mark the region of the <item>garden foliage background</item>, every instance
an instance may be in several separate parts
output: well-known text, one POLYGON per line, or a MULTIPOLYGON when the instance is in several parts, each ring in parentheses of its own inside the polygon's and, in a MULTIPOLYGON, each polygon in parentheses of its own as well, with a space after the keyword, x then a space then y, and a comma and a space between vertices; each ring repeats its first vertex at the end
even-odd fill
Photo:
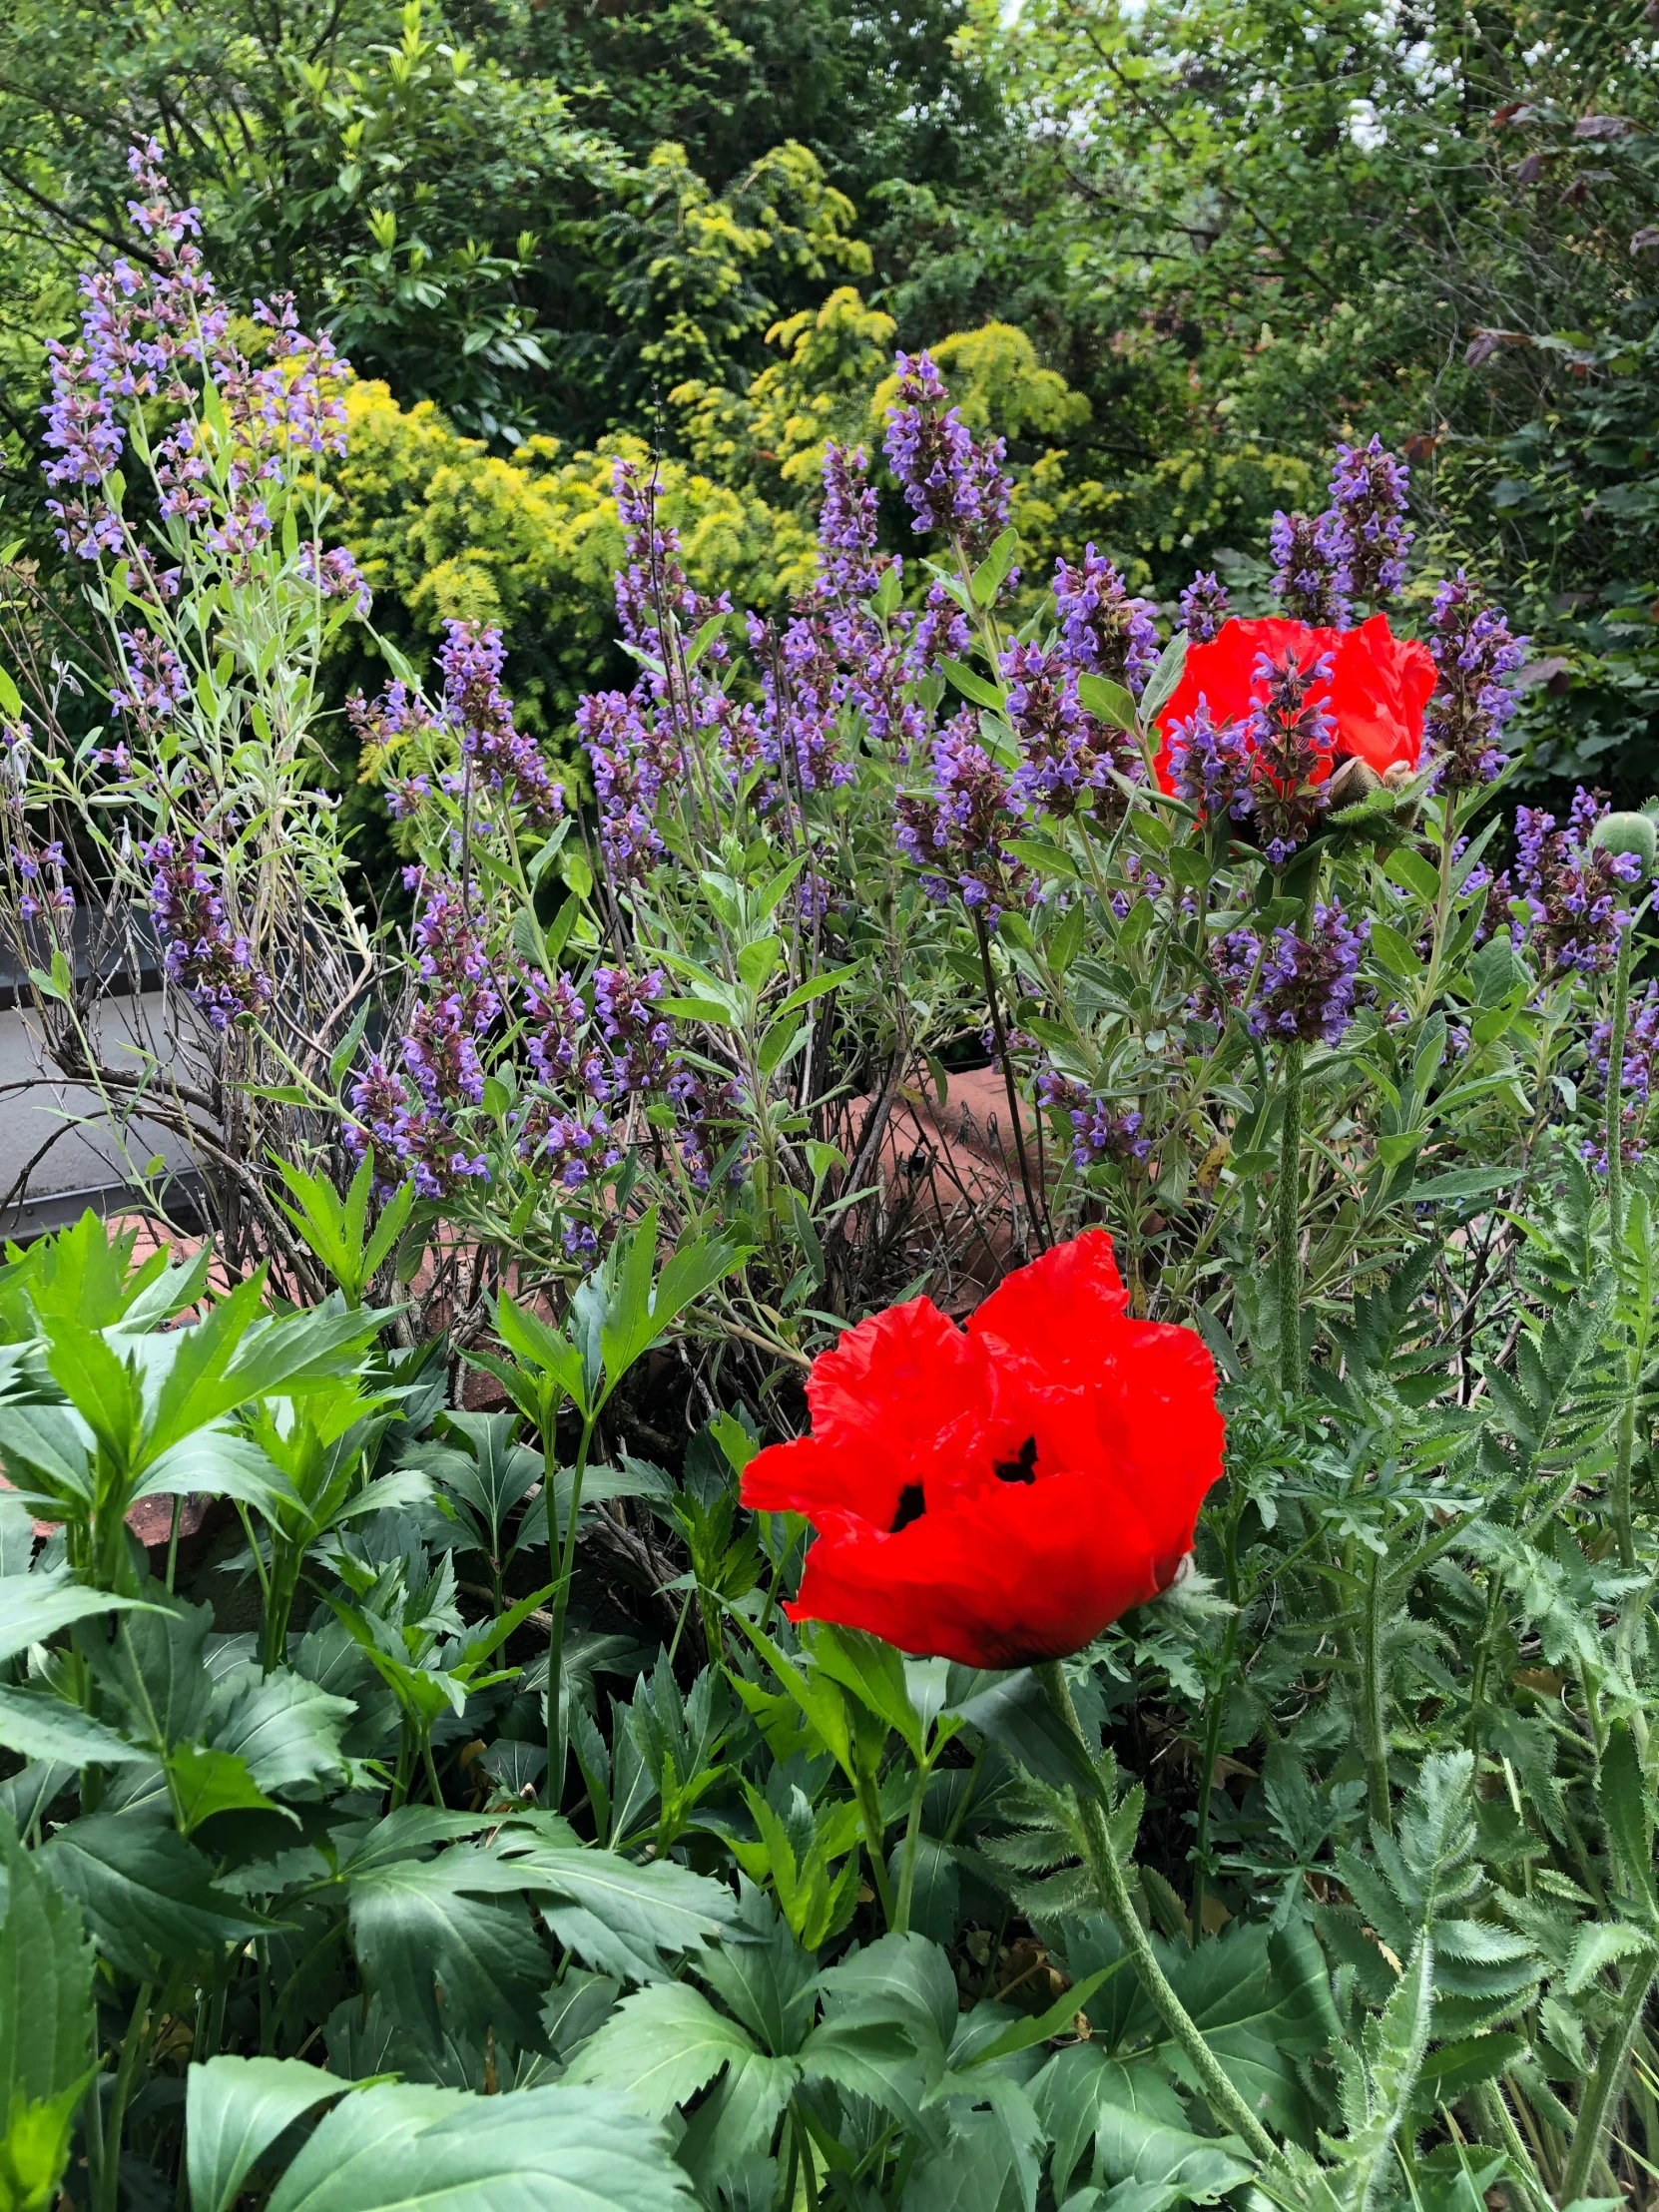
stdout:
POLYGON ((1583 2212, 1651 2199, 1658 2165, 1659 1264, 1651 701, 1656 25, 1646 11, 1268 4, 612 8, 20 2, 0 32, 4 478, 0 581, 0 943, 52 1097, 78 1099, 125 1150, 134 1216, 6 1248, 0 1308, 0 2212, 1583 2212), (157 1134, 198 1169, 189 1224, 157 1134))

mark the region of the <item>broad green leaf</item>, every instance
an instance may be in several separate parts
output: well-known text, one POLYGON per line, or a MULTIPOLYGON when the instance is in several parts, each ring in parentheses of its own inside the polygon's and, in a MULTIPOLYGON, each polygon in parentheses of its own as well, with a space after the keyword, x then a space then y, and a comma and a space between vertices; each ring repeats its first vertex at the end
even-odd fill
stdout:
POLYGON ((260 1789, 268 1792, 340 1780, 346 1765, 338 1744, 356 1709, 351 1700, 332 1695, 293 1671, 282 1670, 263 1680, 251 1672, 216 1692, 210 1739, 214 1747, 242 1757, 260 1789))
POLYGON ((960 661, 947 658, 941 660, 938 665, 945 678, 964 697, 976 706, 1001 711, 1003 704, 1002 689, 982 678, 960 661))
POLYGON ((814 1666, 850 1692, 866 1710, 897 1733, 915 1758, 922 1757, 924 1732, 907 1691, 902 1658, 894 1647, 881 1639, 860 1631, 826 1625, 815 1630, 810 1648, 814 1666))
POLYGON ((0 1862, 6 1873, 5 1914, 0 1923, 0 2112, 10 2112, 16 2099, 43 2103, 79 2086, 92 2067, 94 2025, 92 1991, 97 1954, 86 1938, 81 1912, 50 1879, 38 1856, 22 1850, 9 1822, 0 1817, 0 1862))
POLYGON ((60 1629, 96 1615, 133 1608, 139 1601, 95 1590, 76 1582, 68 1567, 54 1570, 0 1578, 0 1664, 15 1657, 32 1643, 44 1643, 60 1629))
MULTIPOLYGON (((1262 1924, 1240 1925, 1206 1940, 1193 1951, 1180 1946, 1168 1956, 1166 1967, 1178 1994, 1245 2100, 1276 2129, 1313 2143, 1315 2115, 1307 2099, 1294 2061, 1336 2043, 1342 2036, 1322 1952, 1306 1923, 1295 1921, 1277 1935, 1262 1924)), ((1180 2073, 1187 2063, 1178 2046, 1169 2044, 1163 2054, 1180 2073)))
POLYGON ((157 1961, 188 1959, 272 1931, 277 1924, 214 1887, 209 1862, 173 1829, 136 1814, 92 1815, 56 1830, 40 1852, 58 1886, 79 1901, 101 1949, 119 1969, 137 1978, 158 1978, 157 1961))
POLYGON ((118 1766, 148 1763, 151 1754, 117 1735, 50 1691, 0 1687, 0 1745, 30 1760, 80 1767, 93 1763, 118 1766))
POLYGON ((171 1750, 165 1762, 177 1805, 181 1829, 188 1835, 219 1813, 235 1810, 281 1811, 259 1789, 245 1761, 233 1752, 186 1742, 171 1750))
POLYGON ((349 1870, 349 1914, 353 1947, 369 1988, 379 1994, 393 2017, 423 2031, 434 2047, 445 2031, 483 2039, 492 2026, 527 2048, 541 2048, 539 2008, 553 1977, 553 1963, 521 1898, 490 1895, 504 1887, 502 1862, 461 1845, 432 1860, 404 1860, 363 1871, 349 1870), (444 1994, 440 2017, 437 1988, 444 1994))
POLYGON ((565 2078, 574 2084, 611 2088, 625 2095, 651 2117, 661 2117, 705 2087, 724 2066, 753 2056, 756 2046, 744 2027, 716 2011, 705 1996, 687 1982, 669 1981, 639 1991, 623 2000, 591 2039, 576 2054, 565 2078))
POLYGON ((247 2178, 265 2152, 286 2128, 321 2101, 341 2095, 348 2086, 338 2076, 297 2059, 220 2054, 201 2064, 190 2065, 187 2078, 186 2127, 189 2178, 193 2212, 230 2212, 247 2178))
POLYGON ((349 2095, 322 2120, 268 2199, 267 2212, 694 2212, 689 2180, 670 2155, 667 2136, 620 2097, 556 2084, 485 2099, 454 2091, 386 2084, 349 2095))
POLYGON ((1122 730, 1131 731, 1135 728, 1135 705, 1132 696, 1125 687, 1107 678, 1091 674, 1084 674, 1078 678, 1078 697, 1088 712, 1122 730))

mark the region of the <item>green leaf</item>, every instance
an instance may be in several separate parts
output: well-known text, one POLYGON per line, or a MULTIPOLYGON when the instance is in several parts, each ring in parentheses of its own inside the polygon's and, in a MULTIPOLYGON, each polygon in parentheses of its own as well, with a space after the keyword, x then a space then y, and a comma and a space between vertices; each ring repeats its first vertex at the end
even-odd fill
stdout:
POLYGON ((1001 688, 980 677, 958 660, 944 658, 937 664, 946 678, 961 695, 975 705, 998 712, 1002 710, 1004 698, 1001 688))
POLYGON ((993 602, 1019 551, 1019 533, 1011 526, 1003 530, 973 572, 970 582, 970 592, 974 606, 982 608, 987 607, 993 602))
MULTIPOLYGON (((1313 2144, 1315 2117, 1303 2090, 1295 2061, 1338 2042, 1342 2032, 1320 1946, 1305 1923, 1295 1920, 1280 1934, 1261 1924, 1239 1926, 1201 1943, 1195 1951, 1179 1947, 1166 1966, 1178 1994, 1245 2101, 1274 2127, 1313 2144)), ((1178 2073, 1186 2074, 1185 2055, 1172 2042, 1162 2053, 1178 2073)))
POLYGON ((173 1829, 136 1814, 92 1815, 56 1830, 40 1854, 61 1889, 79 1901, 100 1947, 118 1969, 137 1978, 158 1979, 157 1960, 188 1959, 272 1931, 279 1925, 214 1888, 210 1863, 173 1829))
POLYGON ((0 1745, 30 1760, 59 1762, 67 1766, 147 1764, 152 1754, 118 1736, 52 1692, 0 1687, 0 1745))
POLYGON ((351 1939, 366 1982, 396 2018, 423 2030, 434 2048, 445 2031, 483 2038, 490 2026, 506 2030, 521 2046, 542 2048, 539 2007, 553 1978, 553 1964, 519 1897, 496 1902, 488 1893, 504 1887, 502 1862, 464 1846, 429 1860, 404 1859, 348 1874, 351 1939), (440 1986, 444 1997, 441 2018, 436 1994, 440 1986))
POLYGON ((1179 686, 1184 673, 1189 644, 1187 632, 1176 633, 1164 649, 1144 689, 1140 703, 1140 718, 1149 727, 1153 725, 1179 686))
POLYGON ((245 1761, 235 1753, 186 1742, 170 1752, 165 1762, 177 1806, 180 1826, 187 1835, 218 1814, 230 1810, 283 1811, 259 1789, 245 1761))
POLYGON ((1187 2200, 1210 2201, 1251 2178, 1253 2167, 1238 2156, 1233 2138, 1204 2138, 1192 2132, 1180 2097, 1163 2076, 1148 2065, 1111 2060, 1093 2042, 1076 2044, 1056 2055, 1033 2088, 1033 2101, 1053 2140, 1052 2169, 1056 2196, 1062 2196, 1090 2141, 1106 2182, 1169 2186, 1187 2200))
POLYGON ((1071 1787, 1083 1795, 1102 1796, 1102 1782, 1074 1733, 1055 1714, 1033 1671, 1024 1669, 975 1693, 956 1707, 956 1717, 976 1729, 1037 1778, 1055 1788, 1071 1787))
POLYGON ((1601 1754, 1598 1795, 1604 1828, 1611 1852, 1630 1890, 1651 1921, 1659 1917, 1656 1911, 1652 1863, 1653 1823, 1636 1743, 1627 1721, 1612 1723, 1601 1754))
POLYGON ((186 2132, 192 2212, 230 2212, 250 2172, 283 2131, 322 2100, 342 2095, 348 2085, 337 2076, 298 2059, 218 2054, 205 2063, 192 2063, 187 2075, 186 2132))
POLYGON ((566 1898, 623 1938, 637 1951, 684 1954, 738 1926, 736 1902, 726 1886, 666 1859, 640 1865, 608 1851, 541 1846, 515 1851, 510 1836, 506 1841, 511 1879, 540 1898, 566 1898))
POLYGON ((322 2120, 268 2199, 267 2212, 695 2212, 689 2180, 671 2156, 667 2136, 620 2098, 558 2084, 487 2098, 413 2085, 382 2085, 347 2096, 322 2120))
POLYGON ((860 966, 855 963, 822 972, 801 985, 787 996, 775 1010, 774 1019, 779 1020, 837 987, 842 983, 860 974, 860 966))
POLYGON ((625 2095, 651 2117, 661 2117, 705 2087, 725 2065, 754 2055, 757 2048, 745 2028, 716 2011, 703 1994, 686 1982, 672 1981, 641 1990, 625 1999, 574 2057, 565 2078, 574 2084, 607 2087, 625 2095))
POLYGON ((1078 679, 1078 696, 1085 709, 1097 718, 1125 731, 1133 731, 1136 726, 1136 712, 1132 696, 1124 687, 1109 679, 1093 674, 1083 674, 1078 679))
POLYGON ((813 1633, 811 1655, 815 1666, 852 1694, 866 1711, 895 1731, 916 1759, 923 1757, 923 1730, 906 1688, 903 1661, 894 1646, 865 1632, 824 1624, 813 1633))
MULTIPOLYGON (((140 1601, 91 1589, 76 1582, 70 1568, 0 1578, 0 1664, 15 1657, 32 1643, 44 1643, 62 1628, 99 1614, 136 1608, 140 1601)), ((0 1434, 0 1444, 10 1440, 0 1434)))
POLYGON ((10 2113, 16 2100, 42 2103, 79 2086, 91 2069, 94 2031, 92 1990, 97 1954, 87 1940, 80 1911, 50 1880, 38 1856, 22 1850, 10 1822, 0 1816, 0 1860, 7 1878, 4 1919, 0 1921, 0 2113, 10 2113))

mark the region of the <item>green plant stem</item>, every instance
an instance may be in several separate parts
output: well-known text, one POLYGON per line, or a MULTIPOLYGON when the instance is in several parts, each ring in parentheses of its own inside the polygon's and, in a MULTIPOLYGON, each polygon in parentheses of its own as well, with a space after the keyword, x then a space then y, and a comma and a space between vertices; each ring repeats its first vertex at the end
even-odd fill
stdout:
POLYGON ((884 1861, 884 1825, 880 1811, 878 1791, 872 1777, 860 1777, 856 1792, 862 1818, 867 1857, 869 1861, 872 1883, 882 1910, 884 1925, 889 1932, 894 1931, 897 1911, 884 1861))
MULTIPOLYGON (((563 1693, 563 1650, 583 1481, 597 1413, 587 1412, 584 1419, 577 1455, 573 1468, 571 1494, 550 1626, 546 1719, 548 1749, 547 1800, 549 1811, 558 1812, 562 1797, 568 1745, 568 1732, 563 1693)), ((556 1468, 549 1480, 556 1487, 556 1468)))
MULTIPOLYGON (((1170 2033, 1189 2058, 1204 2096, 1221 2125, 1240 2137, 1257 2157, 1268 2160, 1277 2154, 1274 2140, 1227 2074, 1167 1978, 1136 1912, 1097 1796, 1083 1795, 1082 1811, 1092 1873, 1102 1904, 1118 1930, 1144 1989, 1170 2033)), ((1052 1707, 1088 1755, 1089 1751, 1059 1662, 1048 1662, 1035 1669, 1052 1707)))
POLYGON ((1280 1359, 1282 1391, 1289 1398, 1299 1393, 1302 1385, 1301 1278, 1299 1225, 1300 1205, 1301 1098, 1304 1048, 1299 1041, 1287 1045, 1284 1056, 1283 1097, 1277 1235, 1280 1282, 1280 1359))
POLYGON ((1517 2178, 1536 2212, 1553 2212, 1549 2195, 1532 2156, 1500 2090, 1494 2083, 1479 2085, 1470 2101, 1482 2129, 1497 2140, 1506 2153, 1517 2178))
POLYGON ((1195 1949, 1201 1938, 1209 1866, 1210 1802, 1214 1786, 1213 1778, 1231 1685, 1241 1614, 1236 1609, 1226 1629, 1219 1682, 1211 1688, 1206 1703, 1204 1740, 1193 1852, 1194 1869, 1190 1918, 1190 1942, 1195 1949))
POLYGON ((1603 2037, 1594 2069, 1585 2087, 1559 2195, 1561 2205, 1569 2205, 1584 2195, 1614 2111, 1623 2093, 1631 2049, 1655 1975, 1659 1972, 1659 1956, 1634 1963, 1617 2012, 1603 2037))
POLYGON ((1007 1044, 990 955, 988 933, 981 913, 976 908, 973 913, 987 1007, 997 1056, 1002 1069, 1020 1178, 1031 1235, 1045 1243, 1045 1216, 1040 1214, 1029 1166, 1020 1104, 1007 1044))
MULTIPOLYGON (((141 1984, 123 2045, 111 2097, 110 2109, 104 2131, 103 2153, 99 2170, 98 2212, 118 2212, 120 2154, 124 2117, 153 1994, 153 1984, 147 1981, 141 1984)), ((98 2087, 96 2079, 93 2085, 95 2095, 98 2087)))
POLYGON ((1366 1594, 1361 1670, 1361 1723, 1367 1780, 1368 1806, 1372 1822, 1385 1834, 1391 1834, 1391 1816, 1387 1764, 1387 1742, 1384 1711, 1383 1602, 1389 1579, 1385 1554, 1373 1554, 1366 1594))
POLYGON ((931 1762, 923 1761, 918 1766, 909 1809, 902 1849, 899 1885, 892 1924, 893 1933, 907 1934, 920 1836, 920 1826, 927 1785, 931 1771, 931 1762))
POLYGON ((1632 927, 1620 930, 1612 1009, 1607 1067, 1605 1136, 1610 1246, 1616 1265, 1623 1238, 1622 1090, 1622 1070, 1627 1036, 1632 927))

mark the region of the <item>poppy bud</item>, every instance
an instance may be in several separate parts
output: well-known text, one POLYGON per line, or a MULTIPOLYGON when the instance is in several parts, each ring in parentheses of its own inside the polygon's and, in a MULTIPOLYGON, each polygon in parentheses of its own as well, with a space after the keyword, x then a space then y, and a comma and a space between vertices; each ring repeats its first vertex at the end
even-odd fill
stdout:
POLYGON ((1654 821, 1643 813, 1609 813, 1598 822, 1592 833, 1591 844, 1614 854, 1634 854, 1639 860, 1644 880, 1653 876, 1659 837, 1654 821))
POLYGON ((1382 787, 1382 780, 1370 765, 1356 756, 1351 756, 1335 765, 1329 784, 1330 805, 1334 811, 1361 803, 1382 787))

